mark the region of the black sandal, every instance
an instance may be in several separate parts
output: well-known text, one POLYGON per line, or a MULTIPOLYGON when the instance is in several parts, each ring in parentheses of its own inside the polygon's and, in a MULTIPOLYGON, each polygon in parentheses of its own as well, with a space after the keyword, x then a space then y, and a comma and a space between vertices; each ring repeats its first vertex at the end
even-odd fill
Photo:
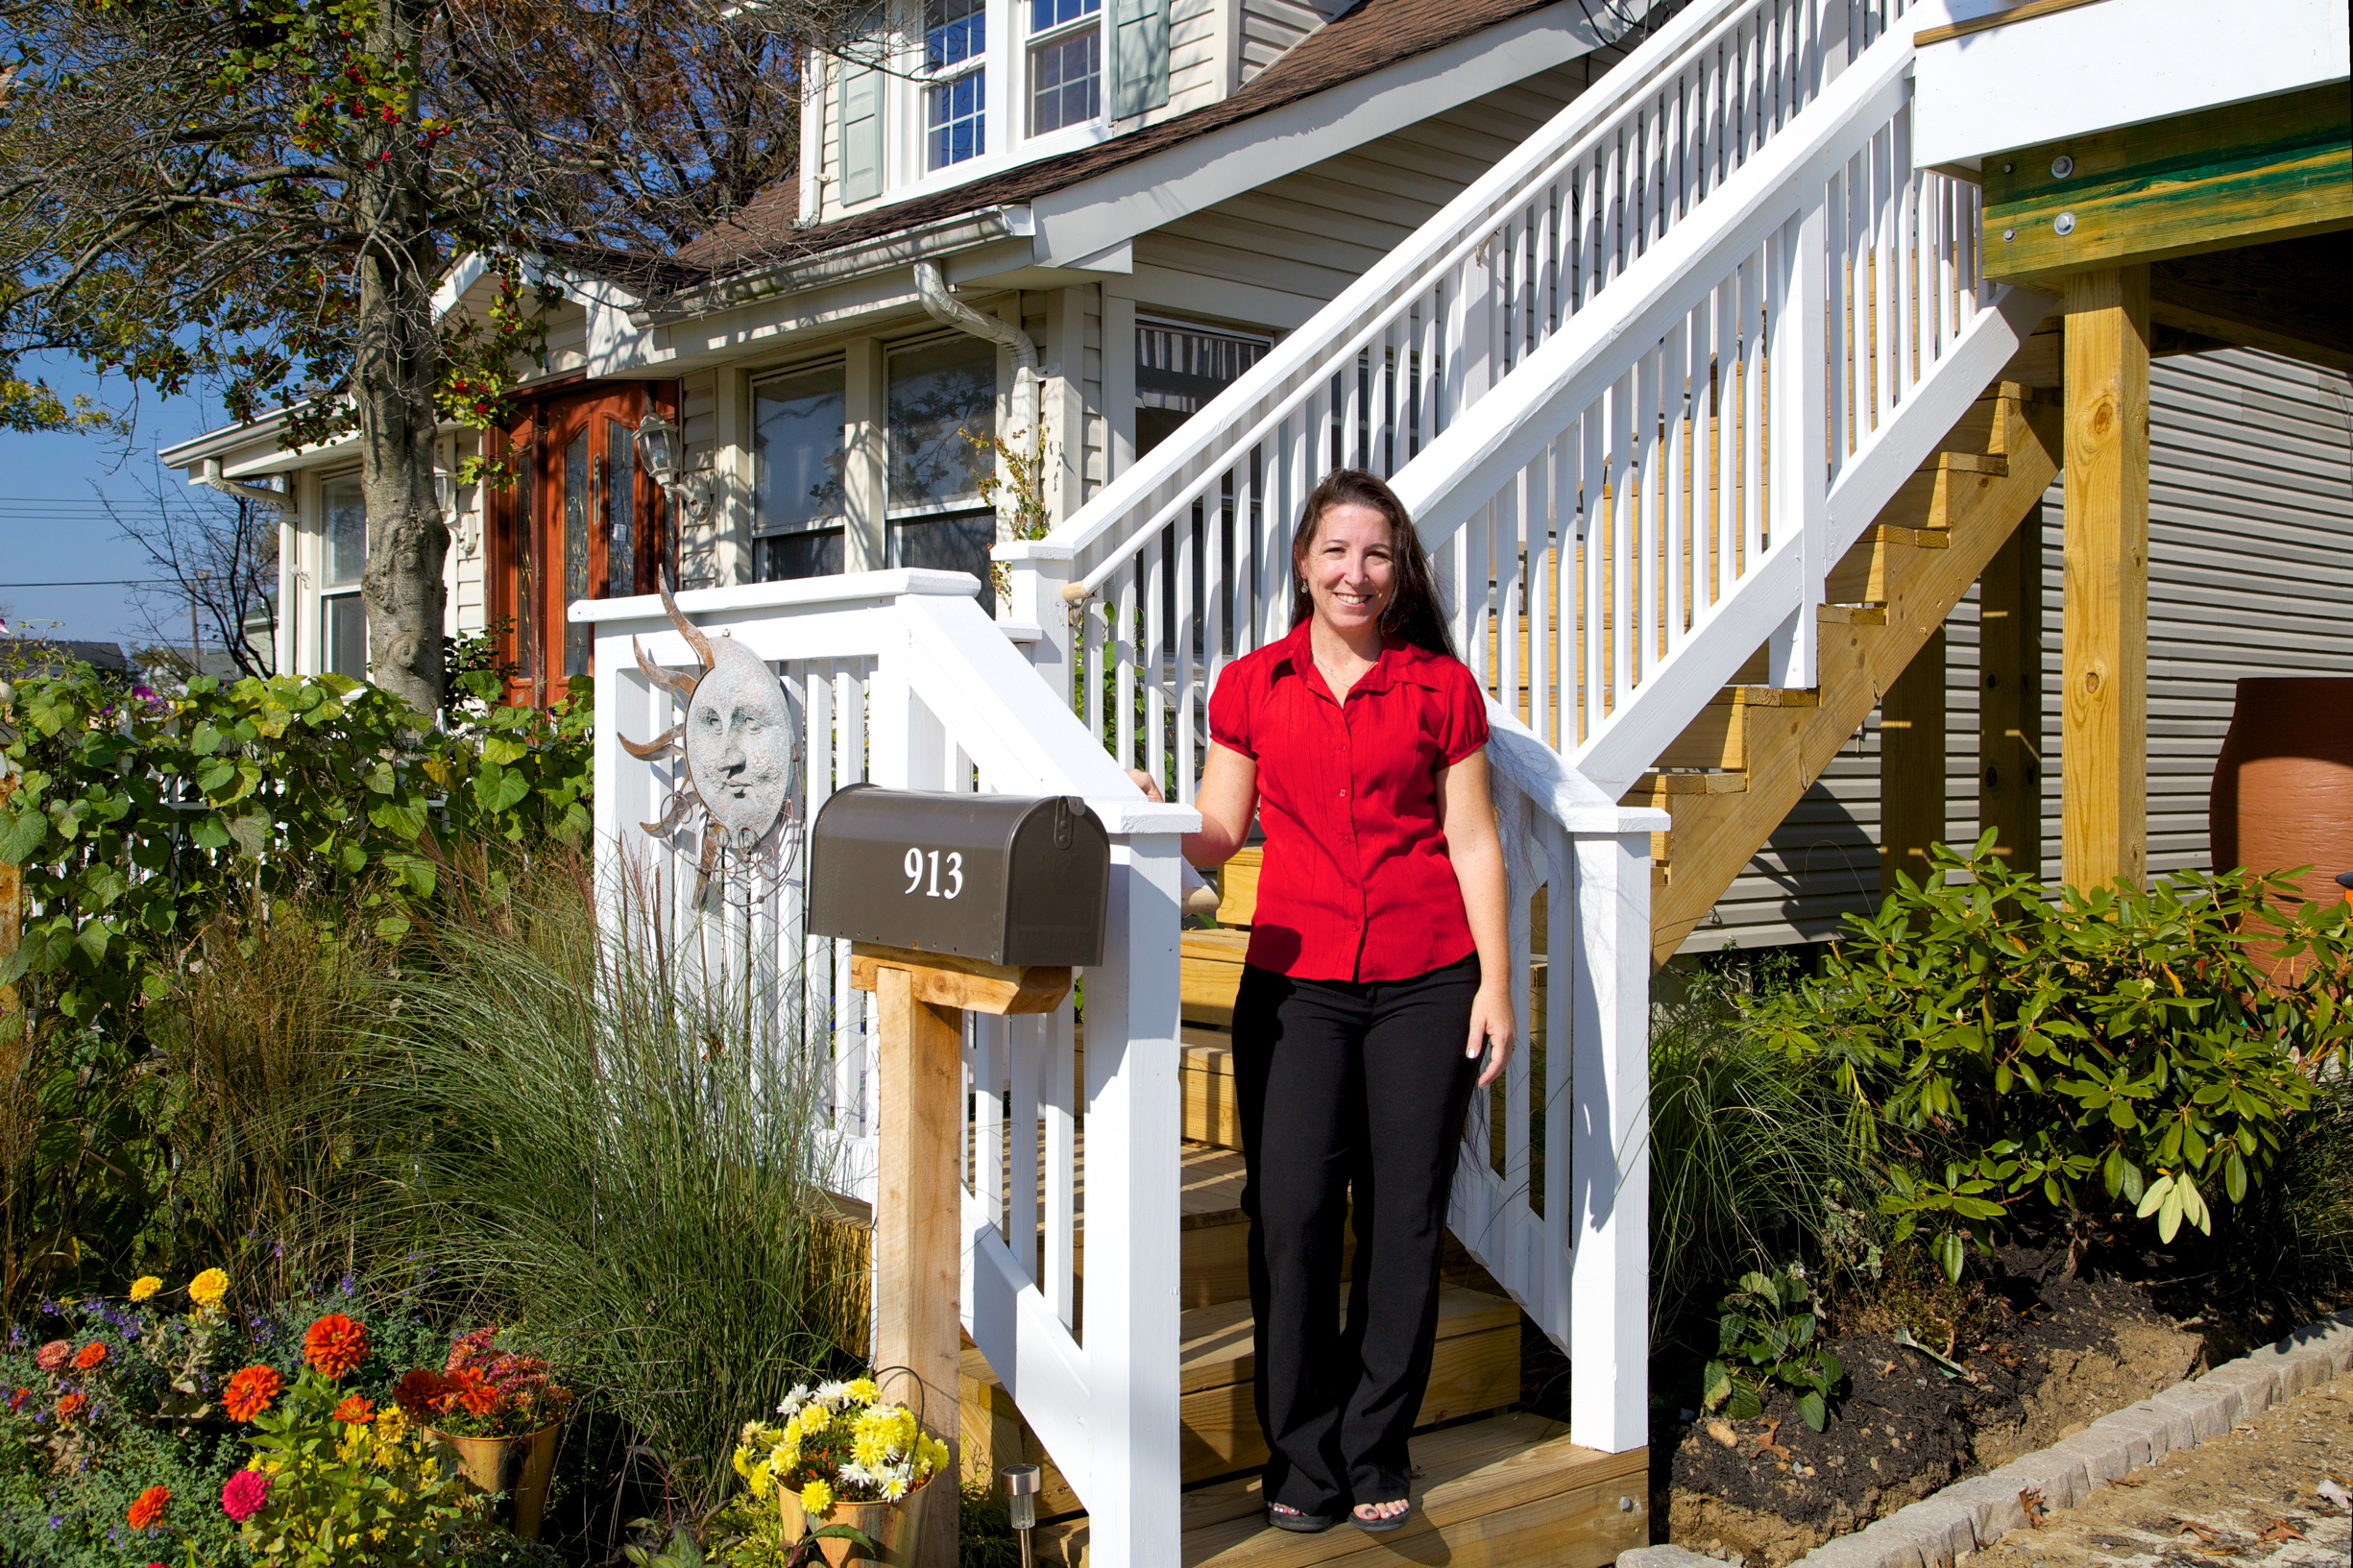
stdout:
POLYGON ((1338 1521, 1328 1515, 1305 1513, 1281 1508, 1274 1504, 1268 1504, 1265 1510, 1268 1524, 1274 1529, 1299 1533, 1320 1533, 1332 1528, 1338 1521))
MULTIPOLYGON (((1351 1508, 1348 1519, 1360 1531, 1371 1533, 1384 1533, 1401 1529, 1412 1516, 1411 1499, 1398 1499, 1408 1506, 1394 1515, 1367 1518, 1351 1508)), ((1358 1507, 1374 1507, 1378 1504, 1365 1504, 1358 1507)))

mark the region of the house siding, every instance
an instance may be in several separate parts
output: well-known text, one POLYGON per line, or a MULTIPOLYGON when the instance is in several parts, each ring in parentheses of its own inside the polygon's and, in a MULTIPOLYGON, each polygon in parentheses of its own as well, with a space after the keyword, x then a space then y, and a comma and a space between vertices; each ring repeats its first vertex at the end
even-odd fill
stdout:
POLYGON ((1238 84, 1244 84, 1331 18, 1341 7, 1311 3, 1307 0, 1240 0, 1239 31, 1240 40, 1238 84))
MULTIPOLYGON (((2353 673, 2353 435, 2346 376, 2251 350, 2158 360, 2151 368, 2147 864, 2152 874, 2208 867, 2207 794, 2241 677, 2353 673)), ((1879 716, 1875 712, 1684 946, 1686 953, 1818 940, 1836 934, 1842 914, 1873 908, 1879 896, 1879 716)), ((2062 491, 2055 481, 2045 496, 2041 524, 2044 595, 2040 736, 2044 873, 2060 875, 2061 732, 2064 567, 2062 491)), ((1975 589, 1948 620, 1948 840, 1965 844, 1977 834, 1979 669, 1975 589)))
POLYGON ((1173 0, 1170 9, 1170 88, 1168 105, 1142 115, 1141 124, 1153 124, 1223 100, 1231 90, 1228 39, 1232 25, 1228 0, 1173 0))

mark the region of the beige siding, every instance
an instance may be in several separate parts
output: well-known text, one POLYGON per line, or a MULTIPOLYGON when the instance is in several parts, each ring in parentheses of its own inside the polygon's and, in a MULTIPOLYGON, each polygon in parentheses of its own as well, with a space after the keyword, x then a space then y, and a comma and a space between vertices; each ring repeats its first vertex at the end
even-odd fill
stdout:
POLYGON ((1601 67, 1580 60, 1523 81, 1162 227, 1135 242, 1138 302, 1274 327, 1295 326, 1400 243, 1448 200, 1567 103, 1601 67), (1232 310, 1216 306, 1221 297, 1238 302, 1232 310))
POLYGON ((548 312, 546 347, 546 374, 552 374, 580 370, 586 366, 587 318, 585 307, 566 300, 548 312))
MULTIPOLYGON (((2159 360, 2152 368, 2147 864, 2153 873, 2208 866, 2207 790, 2242 676, 2353 673, 2353 440, 2346 376, 2251 350, 2159 360)), ((1834 936, 1841 913, 1871 908, 1878 899, 1879 747, 1875 713, 1684 947, 1686 952, 1759 947, 1834 936)), ((2044 629, 2041 732, 2044 870, 2060 875, 2060 713, 2064 576, 2062 494, 2055 483, 2045 496, 2043 519, 2044 629)), ((1978 672, 1975 591, 1948 620, 1948 840, 1961 844, 1977 836, 1978 672)))
POLYGON ((1246 84, 1323 24, 1344 6, 1330 6, 1308 0, 1240 0, 1240 47, 1239 83, 1246 84))
MULTIPOLYGON (((728 514, 724 507, 714 506, 700 523, 681 526, 679 569, 682 587, 721 586, 739 579, 729 561, 728 538, 723 523, 728 514)), ((680 420, 684 465, 690 471, 716 462, 717 426, 716 396, 717 377, 712 371, 682 376, 680 420)))
MULTIPOLYGON (((448 559, 448 628, 456 635, 483 631, 487 621, 486 582, 485 487, 476 485, 458 488, 454 515, 451 519, 451 545, 448 559)), ((478 450, 478 438, 472 430, 448 439, 443 461, 451 468, 478 450)))

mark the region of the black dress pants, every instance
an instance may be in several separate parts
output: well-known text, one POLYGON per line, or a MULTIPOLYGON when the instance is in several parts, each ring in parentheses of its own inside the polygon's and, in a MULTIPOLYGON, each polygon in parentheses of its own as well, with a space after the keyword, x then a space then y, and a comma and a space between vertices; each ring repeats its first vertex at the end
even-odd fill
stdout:
POLYGON ((1459 1142, 1479 1062, 1464 1054, 1480 971, 1476 955, 1409 980, 1364 982, 1299 981, 1255 966, 1245 971, 1234 1010, 1233 1049, 1247 1177, 1242 1205, 1250 1221, 1249 1258, 1254 1328, 1256 1413, 1272 1453, 1264 1471, 1263 1497, 1307 1513, 1332 1515, 1352 1506, 1406 1499, 1410 1473, 1407 1439, 1431 1373, 1443 1238, 1459 1142), (1340 1320, 1339 1283, 1351 1188, 1357 1248, 1345 1328, 1340 1320))

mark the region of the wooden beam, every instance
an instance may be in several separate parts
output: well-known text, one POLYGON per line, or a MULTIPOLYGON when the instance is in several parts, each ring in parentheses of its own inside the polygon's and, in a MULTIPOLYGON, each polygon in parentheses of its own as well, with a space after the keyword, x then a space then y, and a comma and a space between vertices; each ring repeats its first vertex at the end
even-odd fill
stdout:
MULTIPOLYGON (((877 1368, 906 1367, 920 1387, 919 1397, 903 1377, 885 1383, 885 1394, 919 1408, 925 1426, 957 1452, 959 1416, 961 1026, 957 1012, 919 1000, 910 969, 884 966, 878 972, 881 1102, 877 1144, 878 1194, 874 1217, 876 1328, 874 1362, 877 1368)), ((955 1568, 958 1553, 958 1464, 953 1459, 929 1499, 914 1568, 955 1568)))
POLYGON ((2099 0, 2024 0, 2008 9, 1967 20, 1925 29, 1914 34, 1915 48, 1927 47, 2018 22, 2103 2, 2099 0))
POLYGON ((1980 832, 1989 827, 1997 832, 1996 853, 2014 872, 2041 876, 2041 709, 2043 509, 2039 500, 1990 562, 1979 579, 1978 819, 1980 832))
POLYGON ((2063 878, 2069 885, 2090 888, 2120 878, 2137 888, 2146 872, 2147 537, 2148 533, 2148 277, 2146 266, 2074 275, 2066 282, 2065 513, 2064 687, 2062 703, 2063 878))
POLYGON ((2340 83, 2001 154, 1985 160, 1982 221, 1984 275, 1991 279, 2050 283, 2072 272, 2114 267, 2353 228, 2353 116, 2344 85, 2340 83))
POLYGON ((1946 840, 1947 722, 1947 638, 1940 624, 1890 686, 1880 702, 1880 888, 1882 896, 1896 891, 1898 873, 1907 873, 1916 884, 1928 880, 1930 845, 1946 840))
POLYGON ((2151 323, 2191 339, 2257 348, 2336 370, 2353 370, 2353 230, 2287 240, 2158 262, 2150 268, 2151 323))
POLYGON ((852 950, 852 987, 874 992, 881 969, 896 969, 912 974, 916 1000, 941 1006, 994 1015, 1052 1013, 1072 989, 1073 972, 1068 966, 1006 966, 970 958, 855 941, 852 950))

